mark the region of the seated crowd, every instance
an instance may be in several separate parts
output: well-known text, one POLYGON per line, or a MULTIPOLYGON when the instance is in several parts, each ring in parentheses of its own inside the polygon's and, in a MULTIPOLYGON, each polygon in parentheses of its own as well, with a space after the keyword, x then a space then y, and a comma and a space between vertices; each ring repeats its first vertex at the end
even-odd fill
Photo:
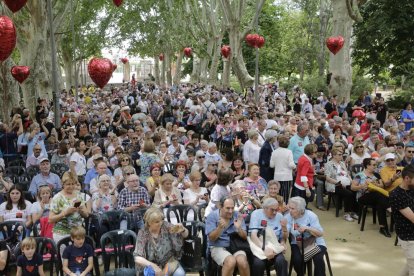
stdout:
MULTIPOLYGON (((52 108, 45 99, 39 99, 34 117, 23 105, 13 109, 11 123, 0 123, 0 193, 0 222, 15 221, 20 223, 19 234, 26 237, 20 245, 26 259, 19 258, 17 264, 19 274, 24 264, 38 257, 29 251, 37 246, 30 237, 35 235, 36 224, 40 222, 42 228, 50 226, 51 232, 44 234, 57 242, 70 235, 75 245, 63 253, 63 270, 68 275, 87 275, 92 269, 90 248, 83 245, 86 233, 98 238, 113 229, 98 218, 111 211, 122 211, 129 216, 120 221, 119 229, 131 229, 138 234, 134 254, 138 274, 150 269, 157 275, 185 275, 185 271, 178 261, 182 254, 183 240, 190 234, 184 223, 166 222, 167 210, 171 206, 190 205, 198 212, 189 219, 204 221, 210 262, 220 266, 222 275, 232 275, 237 270, 240 275, 250 275, 251 271, 263 276, 269 263, 273 264, 278 276, 288 276, 288 259, 298 275, 303 275, 305 258, 313 259, 315 276, 325 275, 325 254, 327 250, 323 229, 313 208, 326 211, 326 195, 333 197, 336 204, 343 205, 343 217, 348 223, 358 219, 362 205, 374 206, 378 215, 379 232, 386 237, 391 237, 387 215, 390 210, 389 193, 401 183, 403 168, 414 163, 414 113, 408 103, 400 120, 389 113, 383 98, 361 97, 354 103, 321 94, 316 100, 299 89, 289 92, 272 85, 262 87, 259 102, 254 104, 252 92, 242 96, 231 90, 218 90, 211 86, 183 85, 166 90, 147 84, 138 84, 138 87, 124 86, 104 92, 91 86, 79 88, 80 102, 74 101, 73 91, 63 91, 60 103, 62 114, 60 130, 54 126, 52 108), (77 266, 71 258, 81 248, 86 251, 82 266, 77 266), (316 248, 312 254, 304 257, 302 253, 308 245, 316 248), (248 241, 249 251, 237 244, 236 240, 248 241), (289 246, 292 256, 284 256, 289 246)), ((3 260, 4 242, 0 242, 0 269, 4 268, 3 260)), ((43 267, 39 263, 39 274, 43 274, 43 267)))

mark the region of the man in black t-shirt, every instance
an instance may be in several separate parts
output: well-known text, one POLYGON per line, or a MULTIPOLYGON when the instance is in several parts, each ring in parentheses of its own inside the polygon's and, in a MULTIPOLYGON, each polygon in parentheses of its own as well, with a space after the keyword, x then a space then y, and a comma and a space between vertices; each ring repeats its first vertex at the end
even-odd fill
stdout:
POLYGON ((0 240, 0 276, 6 275, 5 274, 6 272, 4 271, 7 263, 7 258, 8 252, 7 248, 6 243, 4 240, 0 240))
POLYGON ((402 273, 399 275, 414 275, 414 165, 409 165, 403 169, 402 174, 403 182, 390 193, 390 203, 392 210, 393 217, 394 217, 396 233, 399 239, 399 243, 404 251, 407 261, 402 273))

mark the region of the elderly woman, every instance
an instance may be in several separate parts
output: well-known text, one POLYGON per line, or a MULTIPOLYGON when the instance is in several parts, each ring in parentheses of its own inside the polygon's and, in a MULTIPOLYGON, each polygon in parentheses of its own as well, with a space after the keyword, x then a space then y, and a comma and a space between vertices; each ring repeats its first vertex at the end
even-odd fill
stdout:
POLYGON ((153 141, 149 139, 144 142, 143 151, 143 152, 139 160, 140 160, 141 171, 140 176, 140 180, 144 183, 146 183, 146 179, 150 176, 150 170, 151 166, 155 163, 163 163, 163 162, 155 152, 155 145, 153 141))
POLYGON ((299 196, 303 198, 308 202, 313 201, 314 193, 315 195, 314 188, 314 176, 315 172, 312 160, 317 154, 317 148, 316 144, 309 144, 305 146, 304 153, 298 160, 297 171, 295 182, 292 192, 292 196, 299 196))
POLYGON ((217 180, 218 162, 212 159, 208 159, 210 160, 204 161, 205 165, 205 169, 204 170, 201 174, 201 184, 200 182, 201 187, 206 187, 206 188, 211 190, 217 180))
POLYGON ((258 163, 259 159, 260 150, 261 148, 258 142, 259 133, 255 130, 251 128, 248 132, 248 138, 249 138, 244 145, 243 150, 243 158, 247 165, 253 163, 258 163))
POLYGON ((314 276, 325 276, 325 268, 324 255, 326 251, 326 244, 323 235, 324 232, 322 227, 316 214, 309 210, 306 210, 306 201, 301 197, 291 197, 288 204, 290 212, 286 217, 288 223, 287 227, 292 238, 291 240, 292 260, 294 269, 297 275, 304 275, 303 271, 304 271, 302 255, 301 251, 303 242, 312 243, 314 239, 314 243, 319 248, 320 252, 312 256, 314 267, 314 276))
POLYGON ((281 187, 281 192, 280 192, 284 199, 284 202, 287 203, 290 196, 293 180, 293 171, 296 167, 296 164, 294 163, 292 151, 288 150, 289 142, 289 138, 286 136, 279 136, 278 139, 279 146, 272 154, 269 166, 274 168, 274 179, 280 183, 281 187))
POLYGON ((180 190, 176 187, 172 185, 175 180, 173 175, 169 173, 167 173, 162 176, 161 180, 160 187, 155 193, 153 205, 156 206, 163 208, 167 208, 172 205, 178 205, 182 204, 182 198, 180 190))
POLYGON ((200 172, 196 171, 190 173, 189 178, 191 182, 190 187, 184 191, 183 200, 185 205, 186 204, 196 206, 205 204, 208 202, 209 198, 208 190, 204 187, 200 187, 201 177, 201 176, 200 172))
MULTIPOLYGON (((325 164, 325 176, 326 174, 325 186, 327 191, 333 193, 338 197, 339 201, 343 200, 344 204, 344 220, 351 222, 355 219, 358 219, 358 215, 354 212, 357 208, 354 194, 350 189, 351 179, 346 165, 342 158, 343 152, 337 149, 333 149, 331 153, 333 158, 325 164)), ((320 209, 320 206, 317 207, 320 209)))
POLYGON ((257 199, 261 198, 267 194, 268 189, 266 180, 259 175, 260 173, 260 168, 258 164, 253 163, 248 165, 248 176, 243 179, 246 184, 246 190, 253 196, 257 199))
POLYGON ((63 189, 53 197, 50 208, 49 219, 49 223, 54 223, 53 232, 53 238, 56 243, 71 233, 69 232, 73 226, 80 226, 83 222, 83 218, 87 218, 89 215, 83 195, 76 190, 76 186, 78 181, 75 175, 70 172, 66 172, 62 178, 62 183, 63 189))
POLYGON ((161 164, 159 163, 154 163, 150 168, 150 172, 151 176, 147 178, 146 185, 146 187, 150 196, 153 198, 157 189, 159 189, 160 184, 161 180, 161 164))
POLYGON ((187 167, 187 162, 183 160, 179 160, 176 162, 175 169, 175 174, 176 178, 174 182, 173 183, 174 186, 181 190, 184 190, 190 187, 191 183, 191 182, 187 174, 186 175, 187 167))
POLYGON ((205 217, 206 217, 212 212, 218 209, 220 205, 219 203, 220 201, 223 197, 227 197, 230 193, 230 189, 229 185, 231 182, 233 178, 233 172, 229 169, 223 169, 218 172, 217 179, 217 183, 213 188, 210 195, 210 201, 206 209, 205 213, 205 217))
MULTIPOLYGON (((279 205, 277 200, 273 198, 268 198, 263 202, 262 209, 254 210, 251 216, 249 227, 251 241, 260 248, 262 248, 267 259, 262 260, 255 256, 253 256, 253 266, 256 275, 263 275, 266 267, 266 260, 271 261, 274 265, 278 276, 288 276, 288 265, 283 253, 285 252, 276 252, 273 246, 269 245, 269 241, 265 241, 267 245, 263 246, 263 233, 259 237, 259 230, 263 229, 267 226, 274 230, 274 233, 278 241, 281 245, 286 247, 286 242, 288 235, 287 221, 279 211, 279 205)), ((277 244, 273 245, 277 247, 277 244)))
POLYGON ((235 210, 239 212, 243 217, 244 219, 247 224, 250 220, 250 216, 253 211, 259 208, 261 208, 261 202, 256 198, 249 194, 249 193, 246 189, 246 184, 243 180, 239 180, 234 182, 231 186, 231 193, 235 202, 235 210))
POLYGON ((272 153, 275 149, 275 145, 277 142, 277 132, 272 129, 268 129, 265 134, 265 138, 266 140, 261 149, 259 155, 259 160, 258 164, 260 165, 260 174, 267 182, 273 179, 274 174, 274 170, 273 167, 270 167, 270 162, 272 154, 272 153))
POLYGON ((144 217, 145 228, 139 231, 135 248, 134 255, 139 275, 141 276, 145 267, 151 267, 157 276, 166 275, 181 276, 186 274, 184 270, 178 262, 182 254, 183 238, 186 238, 189 234, 187 229, 181 224, 172 225, 164 220, 164 216, 161 210, 153 207, 147 210, 144 217))
POLYGON ((279 182, 275 180, 272 180, 268 182, 268 194, 264 197, 262 198, 262 202, 269 198, 273 198, 277 200, 279 205, 279 209, 278 211, 283 214, 284 213, 288 210, 287 205, 284 201, 284 197, 279 194, 281 187, 280 183, 279 182))
POLYGON ((98 188, 98 192, 92 195, 92 207, 93 213, 97 214, 101 214, 107 211, 111 211, 115 208, 117 200, 117 195, 114 188, 111 187, 111 177, 105 174, 98 177, 98 182, 97 184, 98 188))

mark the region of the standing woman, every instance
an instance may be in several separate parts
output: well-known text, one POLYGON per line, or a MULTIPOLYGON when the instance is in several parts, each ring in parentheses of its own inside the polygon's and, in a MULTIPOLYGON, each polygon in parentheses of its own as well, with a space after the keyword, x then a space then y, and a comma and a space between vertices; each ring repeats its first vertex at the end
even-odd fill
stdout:
POLYGON ((260 150, 261 148, 258 142, 259 133, 254 129, 250 129, 248 132, 248 138, 249 138, 244 145, 243 150, 243 158, 245 163, 246 161, 246 165, 248 165, 252 163, 258 163, 259 159, 260 150))
POLYGON ((83 184, 84 177, 86 173, 86 159, 84 155, 86 148, 84 141, 80 140, 78 140, 75 144, 75 152, 71 155, 70 162, 70 170, 72 174, 77 176, 78 181, 82 184, 83 184))
POLYGON ((414 113, 412 109, 412 105, 411 104, 407 102, 405 105, 401 115, 401 122, 404 122, 405 124, 405 131, 409 131, 410 129, 414 127, 414 113))
POLYGON ((140 176, 140 180, 144 183, 146 183, 147 178, 150 177, 150 170, 151 166, 155 163, 163 163, 162 159, 156 154, 155 149, 156 149, 153 140, 149 139, 148 139, 144 141, 143 152, 139 160, 140 160, 141 171, 140 176))
POLYGON ((313 180, 315 172, 313 165, 313 159, 316 155, 317 151, 317 147, 316 144, 309 144, 305 146, 304 153, 298 160, 297 173, 295 181, 292 192, 292 196, 299 196, 306 200, 307 203, 313 201, 314 194, 314 186, 313 180))
POLYGON ((83 219, 89 216, 85 203, 84 198, 76 189, 78 181, 77 177, 70 172, 65 172, 62 178, 62 183, 63 189, 53 197, 50 208, 49 221, 50 223, 54 223, 53 232, 53 238, 56 243, 68 235, 70 235, 70 231, 73 226, 81 226, 83 222, 83 219))
MULTIPOLYGON (((8 193, 7 201, 2 203, 0 206, 0 222, 14 221, 18 221, 22 223, 26 228, 30 228, 32 223, 32 219, 30 213, 31 208, 31 204, 29 201, 25 200, 23 195, 23 191, 14 184, 10 189, 8 193)), ((20 230, 23 231, 23 229, 20 230)))
POLYGON ((280 193, 283 197, 286 204, 287 204, 291 192, 293 180, 293 171, 296 167, 295 163, 294 163, 292 151, 288 150, 289 142, 289 138, 286 136, 279 136, 278 140, 279 146, 272 154, 270 162, 270 167, 274 168, 274 179, 280 183, 281 187, 280 193))

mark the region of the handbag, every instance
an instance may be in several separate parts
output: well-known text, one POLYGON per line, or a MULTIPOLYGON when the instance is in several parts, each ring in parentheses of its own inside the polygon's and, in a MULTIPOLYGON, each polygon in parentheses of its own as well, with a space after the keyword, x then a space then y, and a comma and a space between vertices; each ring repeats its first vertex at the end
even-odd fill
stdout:
POLYGON ((307 262, 311 259, 322 250, 320 248, 316 243, 316 238, 313 236, 310 237, 302 240, 301 244, 303 245, 299 247, 302 252, 303 249, 303 253, 304 261, 307 262))
MULTIPOLYGON (((270 227, 266 227, 265 230, 265 239, 266 247, 268 247, 272 249, 276 254, 276 255, 282 253, 285 249, 285 247, 279 243, 276 236, 274 232, 270 227)), ((252 241, 250 237, 248 237, 248 241, 253 255, 262 260, 268 259, 267 258, 263 249, 258 246, 252 241)))
POLYGON ((243 251, 247 254, 251 254, 251 251, 250 246, 247 240, 242 239, 238 234, 237 232, 232 232, 234 233, 229 234, 230 240, 230 245, 227 249, 232 255, 238 251, 243 251))

